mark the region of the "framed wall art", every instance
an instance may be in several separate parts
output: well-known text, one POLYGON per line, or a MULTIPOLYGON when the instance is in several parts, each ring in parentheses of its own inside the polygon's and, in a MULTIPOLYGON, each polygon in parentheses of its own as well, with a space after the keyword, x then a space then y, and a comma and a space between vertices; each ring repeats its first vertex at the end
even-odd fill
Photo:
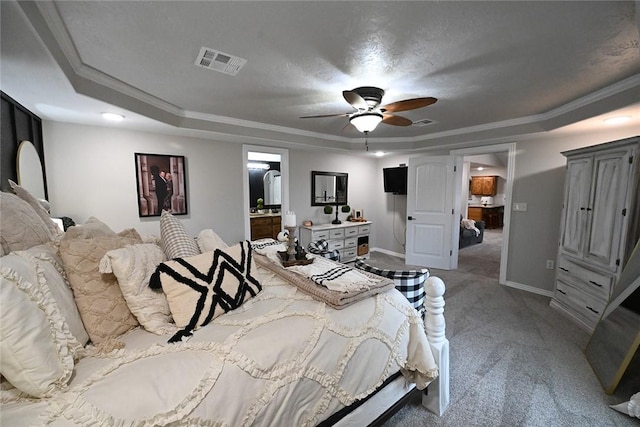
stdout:
POLYGON ((136 174, 139 216, 144 217, 160 216, 163 210, 176 215, 184 215, 188 213, 187 206, 186 165, 184 156, 167 155, 140 153, 135 153, 136 174))

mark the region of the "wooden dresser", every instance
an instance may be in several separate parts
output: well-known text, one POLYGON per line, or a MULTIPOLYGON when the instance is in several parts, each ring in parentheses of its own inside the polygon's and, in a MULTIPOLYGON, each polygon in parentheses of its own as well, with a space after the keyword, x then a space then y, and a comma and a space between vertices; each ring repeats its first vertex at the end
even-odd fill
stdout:
POLYGON ((277 239, 278 233, 282 230, 281 223, 281 214, 252 214, 250 218, 251 238, 253 240, 264 238, 270 238, 277 239))
POLYGON ((300 240, 302 247, 306 249, 309 243, 322 239, 328 242, 330 251, 339 249, 341 262, 347 262, 354 261, 358 258, 369 258, 369 237, 372 223, 370 221, 358 222, 343 221, 341 224, 323 224, 311 226, 300 226, 300 240))
POLYGON ((563 152, 567 159, 565 187, 556 274, 555 289, 551 305, 566 314, 586 330, 592 333, 610 298, 622 270, 640 231, 638 192, 640 173, 638 165, 638 153, 640 149, 640 136, 609 143, 563 152))

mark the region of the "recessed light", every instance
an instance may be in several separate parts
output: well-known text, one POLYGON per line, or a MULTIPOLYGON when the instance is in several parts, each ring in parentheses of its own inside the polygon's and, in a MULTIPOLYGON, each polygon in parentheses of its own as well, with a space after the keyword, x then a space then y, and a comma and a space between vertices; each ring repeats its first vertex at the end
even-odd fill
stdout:
POLYGON ((617 117, 612 117, 604 120, 604 124, 605 123, 609 125, 614 125, 624 123, 630 120, 631 116, 615 116, 617 117))
POLYGON ((482 167, 477 167, 477 170, 480 171, 481 171, 485 169, 482 167))
POLYGON ((381 151, 378 151, 374 154, 378 157, 380 157, 384 156, 385 153, 381 151))
POLYGON ((125 116, 120 114, 107 112, 102 112, 102 117, 107 120, 117 122, 124 120, 125 116))

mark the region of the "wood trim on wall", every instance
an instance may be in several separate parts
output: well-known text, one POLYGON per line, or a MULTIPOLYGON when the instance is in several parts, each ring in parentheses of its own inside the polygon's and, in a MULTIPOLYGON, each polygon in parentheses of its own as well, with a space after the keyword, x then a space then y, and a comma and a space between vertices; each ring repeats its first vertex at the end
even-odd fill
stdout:
POLYGON ((1 126, 0 147, 0 189, 3 191, 10 191, 8 179, 18 182, 17 173, 17 158, 18 148, 21 141, 28 140, 33 143, 39 155, 44 179, 44 188, 45 198, 48 198, 45 163, 44 158, 44 149, 41 119, 5 93, 0 90, 1 100, 1 113, 0 122, 1 126))

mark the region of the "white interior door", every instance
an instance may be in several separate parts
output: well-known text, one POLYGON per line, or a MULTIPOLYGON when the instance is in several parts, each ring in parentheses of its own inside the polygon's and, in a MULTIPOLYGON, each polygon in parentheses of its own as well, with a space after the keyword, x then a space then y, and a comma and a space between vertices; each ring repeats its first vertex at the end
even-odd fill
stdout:
POLYGON ((405 255, 407 264, 418 265, 447 270, 455 268, 452 250, 454 237, 453 232, 454 218, 455 172, 454 168, 455 160, 454 156, 428 156, 430 157, 409 158, 407 198, 407 229, 405 255))

